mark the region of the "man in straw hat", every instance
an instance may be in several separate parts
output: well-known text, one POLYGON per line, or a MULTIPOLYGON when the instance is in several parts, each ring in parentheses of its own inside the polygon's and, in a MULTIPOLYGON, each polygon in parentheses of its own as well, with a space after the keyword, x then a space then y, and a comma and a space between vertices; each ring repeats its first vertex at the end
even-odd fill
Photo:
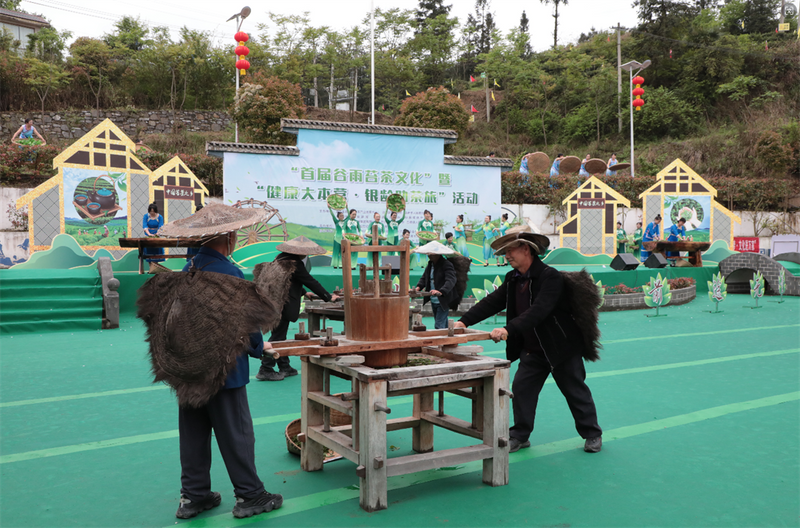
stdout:
MULTIPOLYGON (((179 408, 179 428, 182 490, 179 508, 176 513, 177 518, 191 518, 222 503, 220 493, 211 491, 211 440, 213 431, 233 486, 236 500, 232 515, 238 518, 248 517, 282 507, 282 495, 268 493, 257 473, 254 456, 255 437, 246 391, 249 375, 248 355, 240 354, 236 359, 236 366, 229 371, 222 388, 204 405, 197 407, 182 404, 179 408)), ((244 278, 243 273, 227 258, 234 250, 237 230, 264 221, 265 215, 263 209, 239 209, 219 204, 212 204, 191 216, 163 226, 158 235, 174 238, 192 238, 204 240, 203 246, 182 271, 210 272, 244 278)), ((248 354, 253 357, 261 357, 263 350, 271 348, 258 331, 249 335, 248 354)))
MULTIPOLYGON (((306 237, 301 236, 278 245, 276 249, 282 252, 276 257, 275 262, 293 264, 290 277, 286 279, 289 283, 288 299, 284 305, 280 321, 271 334, 268 342, 286 341, 289 324, 298 320, 300 312, 301 298, 305 292, 306 287, 326 302, 331 302, 339 299, 339 295, 332 295, 315 279, 310 275, 302 261, 306 256, 325 254, 326 250, 306 237)), ((291 366, 289 358, 282 356, 277 359, 278 373, 274 369, 276 361, 270 354, 261 357, 261 366, 256 378, 261 381, 282 381, 284 377, 297 375, 298 371, 291 366)))
MULTIPOLYGON (((530 227, 524 225, 513 229, 491 245, 498 255, 504 255, 513 269, 506 276, 502 285, 474 306, 456 323, 456 327, 466 328, 506 309, 507 326, 493 329, 490 335, 495 342, 506 340, 507 358, 512 361, 519 359, 520 363, 513 382, 514 425, 510 429, 510 453, 530 445, 529 437, 533 430, 538 397, 547 378, 551 373, 565 398, 573 415, 578 433, 585 439, 584 451, 600 452, 602 431, 598 424, 595 405, 590 391, 585 382, 586 374, 582 359, 596 360, 598 356, 592 339, 589 345, 576 321, 575 309, 566 288, 567 282, 560 272, 544 264, 539 257, 549 245, 549 238, 531 231, 530 227)), ((588 335, 600 337, 590 329, 582 330, 588 335)), ((596 332, 596 317, 593 323, 596 332)))
MULTIPOLYGON (((450 303, 455 296, 456 274, 453 264, 442 256, 453 256, 456 252, 437 241, 433 241, 414 250, 415 253, 423 254, 428 256, 429 261, 414 291, 426 290, 431 293, 430 300, 435 322, 435 329, 444 329, 448 327, 448 316, 450 303)), ((428 298, 423 298, 423 305, 428 302, 428 298)))

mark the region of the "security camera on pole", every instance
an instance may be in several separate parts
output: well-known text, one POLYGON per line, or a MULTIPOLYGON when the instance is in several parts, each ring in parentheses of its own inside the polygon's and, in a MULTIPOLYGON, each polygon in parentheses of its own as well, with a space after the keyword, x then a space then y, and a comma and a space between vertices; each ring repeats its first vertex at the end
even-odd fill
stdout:
POLYGON ((647 60, 642 63, 635 61, 631 61, 621 65, 621 69, 629 71, 630 75, 630 86, 636 88, 631 91, 630 99, 630 130, 631 152, 631 176, 635 177, 634 166, 634 135, 633 112, 633 108, 640 110, 645 101, 640 97, 644 92, 640 85, 644 83, 644 79, 637 74, 651 65, 651 60, 647 60), (637 99, 632 99, 635 94, 637 99), (634 80, 634 69, 636 76, 634 80))
MULTIPOLYGON (((236 94, 238 95, 240 80, 240 73, 245 76, 246 70, 250 68, 250 63, 244 58, 249 54, 249 50, 244 44, 250 39, 246 33, 241 31, 241 27, 244 19, 248 17, 252 9, 245 5, 240 12, 230 17, 227 21, 236 20, 237 28, 237 32, 234 36, 235 40, 238 44, 235 50, 237 60, 235 65, 236 69, 236 94)), ((238 121, 235 125, 235 142, 238 143, 238 121)))

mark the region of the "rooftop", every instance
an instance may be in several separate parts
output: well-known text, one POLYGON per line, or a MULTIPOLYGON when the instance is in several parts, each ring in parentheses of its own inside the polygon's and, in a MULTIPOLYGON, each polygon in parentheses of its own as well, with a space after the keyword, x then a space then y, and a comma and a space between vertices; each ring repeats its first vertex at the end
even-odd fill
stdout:
POLYGON ((16 19, 14 21, 25 27, 49 27, 50 23, 41 16, 0 8, 0 20, 9 19, 16 19))
POLYGON ((276 155, 299 156, 300 150, 294 146, 255 144, 226 142, 206 142, 206 151, 208 155, 221 157, 221 154, 226 152, 237 153, 270 154, 276 155))
POLYGON ((281 120, 282 131, 296 135, 300 129, 310 129, 379 134, 439 138, 443 138, 446 144, 455 143, 459 135, 453 130, 447 130, 381 125, 375 125, 359 123, 352 123, 291 119, 285 118, 281 120))

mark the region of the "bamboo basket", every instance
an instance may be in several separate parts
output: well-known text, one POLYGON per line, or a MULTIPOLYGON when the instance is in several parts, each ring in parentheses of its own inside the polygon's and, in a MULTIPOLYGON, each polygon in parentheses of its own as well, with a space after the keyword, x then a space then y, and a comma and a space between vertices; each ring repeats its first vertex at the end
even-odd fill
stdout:
MULTIPOLYGON (((285 435, 287 450, 294 455, 300 456, 301 452, 302 446, 293 440, 301 431, 301 420, 297 419, 290 422, 285 429, 285 435)), ((350 416, 334 409, 330 409, 330 426, 335 426, 350 425, 352 422, 350 416)), ((324 463, 342 459, 342 455, 332 451, 328 451, 324 459, 324 463)))

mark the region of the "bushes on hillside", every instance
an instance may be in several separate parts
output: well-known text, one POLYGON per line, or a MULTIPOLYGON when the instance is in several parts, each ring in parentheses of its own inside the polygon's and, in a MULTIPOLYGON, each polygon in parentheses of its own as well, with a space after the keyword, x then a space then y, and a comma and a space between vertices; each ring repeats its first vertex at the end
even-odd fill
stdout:
POLYGON ((282 118, 298 119, 305 117, 305 107, 299 85, 259 73, 254 74, 251 83, 245 83, 236 96, 231 111, 232 117, 238 122, 240 129, 249 140, 256 143, 286 145, 293 144, 297 137, 281 132, 280 122, 282 118))
POLYGON ((45 179, 57 174, 53 167, 53 159, 60 153, 61 149, 53 145, 35 146, 22 146, 14 144, 0 144, 0 184, 13 186, 28 185, 41 183, 45 179))
POLYGON ((463 137, 469 123, 469 116, 460 99, 453 95, 444 87, 430 88, 404 100, 400 110, 400 114, 395 121, 396 126, 454 130, 458 133, 459 137, 463 137))

